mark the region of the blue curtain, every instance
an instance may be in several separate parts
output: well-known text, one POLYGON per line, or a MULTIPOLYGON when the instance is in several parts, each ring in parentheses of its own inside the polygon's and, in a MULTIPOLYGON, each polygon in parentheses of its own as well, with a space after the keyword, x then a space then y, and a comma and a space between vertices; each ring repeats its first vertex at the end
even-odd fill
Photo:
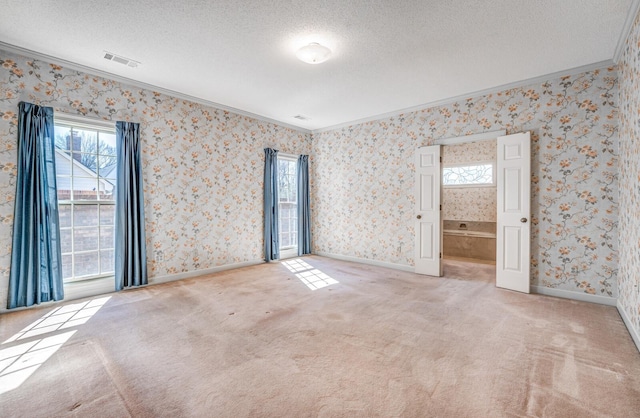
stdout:
POLYGON ((115 290, 121 290, 126 287, 138 286, 147 284, 147 271, 144 212, 142 168, 141 159, 141 145, 139 135, 139 123, 117 121, 116 125, 117 159, 116 207, 115 228, 115 290))
POLYGON ((278 151, 269 148, 265 148, 264 193, 264 244, 265 260, 268 262, 279 258, 279 232, 278 199, 278 164, 277 157, 278 151))
POLYGON ((308 155, 302 155, 298 158, 297 167, 298 197, 298 255, 311 254, 310 207, 309 180, 309 174, 308 155))
POLYGON ((20 102, 19 106, 18 129, 18 156, 11 264, 8 299, 8 309, 38 304, 49 301, 62 300, 64 296, 62 273, 58 208, 56 186, 53 108, 38 106, 30 103, 20 102))

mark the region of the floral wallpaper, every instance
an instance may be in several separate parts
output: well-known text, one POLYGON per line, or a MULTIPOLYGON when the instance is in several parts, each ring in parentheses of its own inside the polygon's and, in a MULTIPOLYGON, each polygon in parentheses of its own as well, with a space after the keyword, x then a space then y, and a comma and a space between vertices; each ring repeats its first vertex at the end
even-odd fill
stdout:
POLYGON ((449 220, 491 222, 496 222, 497 209, 497 191, 496 187, 478 187, 450 188, 444 187, 442 191, 442 220, 449 220))
POLYGON ((495 161, 497 157, 497 140, 486 140, 474 142, 449 145, 442 146, 442 156, 443 164, 461 164, 477 162, 495 161))
MULTIPOLYGON (((442 191, 442 215, 444 220, 451 220, 496 222, 497 191, 495 187, 444 187, 442 191)), ((495 161, 497 153, 497 140, 488 140, 469 143, 442 146, 442 157, 443 165, 495 161)))
POLYGON ((433 140, 504 129, 509 133, 532 131, 532 236, 531 243, 532 285, 616 297, 618 230, 618 78, 614 67, 549 80, 543 83, 473 98, 396 116, 313 134, 313 179, 312 190, 314 250, 405 265, 414 265, 414 152, 417 147, 433 144, 433 140))
POLYGON ((624 311, 632 323, 637 335, 640 335, 640 112, 640 14, 636 19, 628 38, 619 66, 620 89, 619 93, 620 111, 620 210, 620 240, 619 257, 620 257, 618 281, 619 293, 618 304, 624 311))
MULTIPOLYGON (((269 146, 291 154, 308 154, 310 150, 310 136, 291 129, 147 90, 128 86, 115 81, 66 69, 56 65, 0 51, 0 288, 7 289, 10 261, 17 152, 16 145, 17 108, 20 100, 54 107, 55 111, 108 120, 129 120, 140 122, 143 153, 147 245, 150 277, 190 271, 263 258, 263 197, 262 193, 264 157, 263 148, 269 146)), ((0 306, 5 306, 6 290, 0 293, 0 306)))

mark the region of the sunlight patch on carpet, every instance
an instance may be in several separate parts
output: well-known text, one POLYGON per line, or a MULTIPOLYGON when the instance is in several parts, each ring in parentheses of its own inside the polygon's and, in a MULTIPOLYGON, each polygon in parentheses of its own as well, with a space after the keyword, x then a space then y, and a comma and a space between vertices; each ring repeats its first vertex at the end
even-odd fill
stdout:
POLYGON ((326 287, 330 285, 339 283, 339 282, 325 273, 300 259, 282 261, 282 264, 288 269, 311 290, 315 290, 326 287))
POLYGON ((58 307, 49 312, 20 331, 1 344, 9 344, 10 346, 0 349, 0 395, 19 387, 64 344, 78 331, 74 330, 37 339, 32 338, 85 324, 111 297, 109 296, 87 301, 58 307), (21 340, 31 339, 33 340, 18 344, 10 344, 21 340))
POLYGON ((17 388, 21 385, 66 342, 77 330, 73 330, 65 333, 43 338, 0 350, 0 395, 6 392, 17 388))
POLYGON ((32 337, 59 330, 68 328, 86 323, 111 297, 111 296, 74 304, 71 304, 59 307, 48 313, 19 332, 1 344, 9 343, 14 341, 32 337))

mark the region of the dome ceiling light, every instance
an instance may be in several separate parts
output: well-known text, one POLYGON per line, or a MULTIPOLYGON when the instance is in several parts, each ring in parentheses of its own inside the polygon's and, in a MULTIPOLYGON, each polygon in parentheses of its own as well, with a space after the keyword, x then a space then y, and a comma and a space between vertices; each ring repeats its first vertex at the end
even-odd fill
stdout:
POLYGON ((330 49, 316 42, 313 42, 299 49, 296 53, 296 57, 300 60, 306 63, 311 64, 318 64, 322 63, 326 61, 330 58, 331 53, 330 49))

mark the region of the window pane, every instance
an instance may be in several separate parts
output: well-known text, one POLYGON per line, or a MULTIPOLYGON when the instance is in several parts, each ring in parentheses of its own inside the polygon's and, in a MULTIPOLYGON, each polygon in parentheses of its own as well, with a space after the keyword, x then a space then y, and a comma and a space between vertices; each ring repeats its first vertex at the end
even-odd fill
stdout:
POLYGON ((288 219, 283 217, 281 220, 280 225, 280 229, 282 233, 288 233, 289 231, 288 219))
POLYGON ((115 205, 100 205, 100 225, 112 225, 114 224, 115 216, 115 205))
POLYGON ((98 186, 97 178, 87 178, 75 177, 72 179, 73 185, 73 193, 72 200, 96 200, 98 195, 97 190, 97 184, 98 186))
POLYGON ((66 204, 64 205, 59 205, 59 222, 60 228, 71 227, 71 214, 72 212, 71 205, 66 204))
POLYGON ((98 157, 94 154, 90 154, 73 152, 72 156, 74 160, 73 163, 73 176, 91 176, 98 171, 98 157))
POLYGON ((98 257, 98 251, 93 252, 78 254, 76 254, 74 262, 75 276, 76 277, 80 276, 95 275, 99 274, 98 257))
MULTIPOLYGON (((57 197, 59 201, 64 200, 71 200, 71 177, 56 177, 57 197)), ((58 164, 56 168, 57 171, 58 164)))
POLYGON ((486 184, 493 184, 493 164, 482 164, 480 165, 475 165, 451 167, 444 167, 442 172, 443 178, 443 185, 463 185, 486 184))
POLYGON ((115 156, 116 154, 116 135, 112 133, 99 132, 98 139, 98 153, 102 155, 106 155, 115 156))
POLYGON ((99 238, 98 233, 98 228, 88 227, 90 228, 79 228, 75 227, 73 232, 74 246, 74 251, 76 252, 81 251, 98 250, 98 242, 99 238))
POLYGON ((104 156, 98 155, 98 173, 101 177, 112 180, 116 180, 116 156, 104 156))
POLYGON ((115 269, 114 250, 102 250, 100 253, 101 273, 113 273, 115 269))
POLYGON ((92 204, 90 205, 74 205, 74 227, 85 226, 98 226, 98 204, 92 204))
POLYGON ((107 227, 100 227, 100 248, 105 249, 114 248, 114 229, 111 225, 107 227))
POLYGON ((63 255, 62 258, 62 267, 63 279, 65 279, 73 277, 72 274, 72 255, 68 254, 70 255, 63 255))
POLYGON ((70 141, 69 143, 71 129, 67 127, 59 126, 54 126, 55 144, 55 148, 62 150, 70 150, 70 141))
POLYGON ((71 253, 72 251, 72 229, 61 229, 60 231, 61 237, 60 242, 61 240, 61 252, 64 253, 71 253))
POLYGON ((98 196, 100 200, 115 201, 115 196, 114 192, 115 190, 115 182, 113 183, 104 179, 100 179, 98 183, 99 190, 100 192, 98 196))
POLYGON ((97 154, 97 131, 78 129, 73 129, 72 135, 73 137, 72 143, 72 148, 74 152, 79 152, 91 154, 97 154))

